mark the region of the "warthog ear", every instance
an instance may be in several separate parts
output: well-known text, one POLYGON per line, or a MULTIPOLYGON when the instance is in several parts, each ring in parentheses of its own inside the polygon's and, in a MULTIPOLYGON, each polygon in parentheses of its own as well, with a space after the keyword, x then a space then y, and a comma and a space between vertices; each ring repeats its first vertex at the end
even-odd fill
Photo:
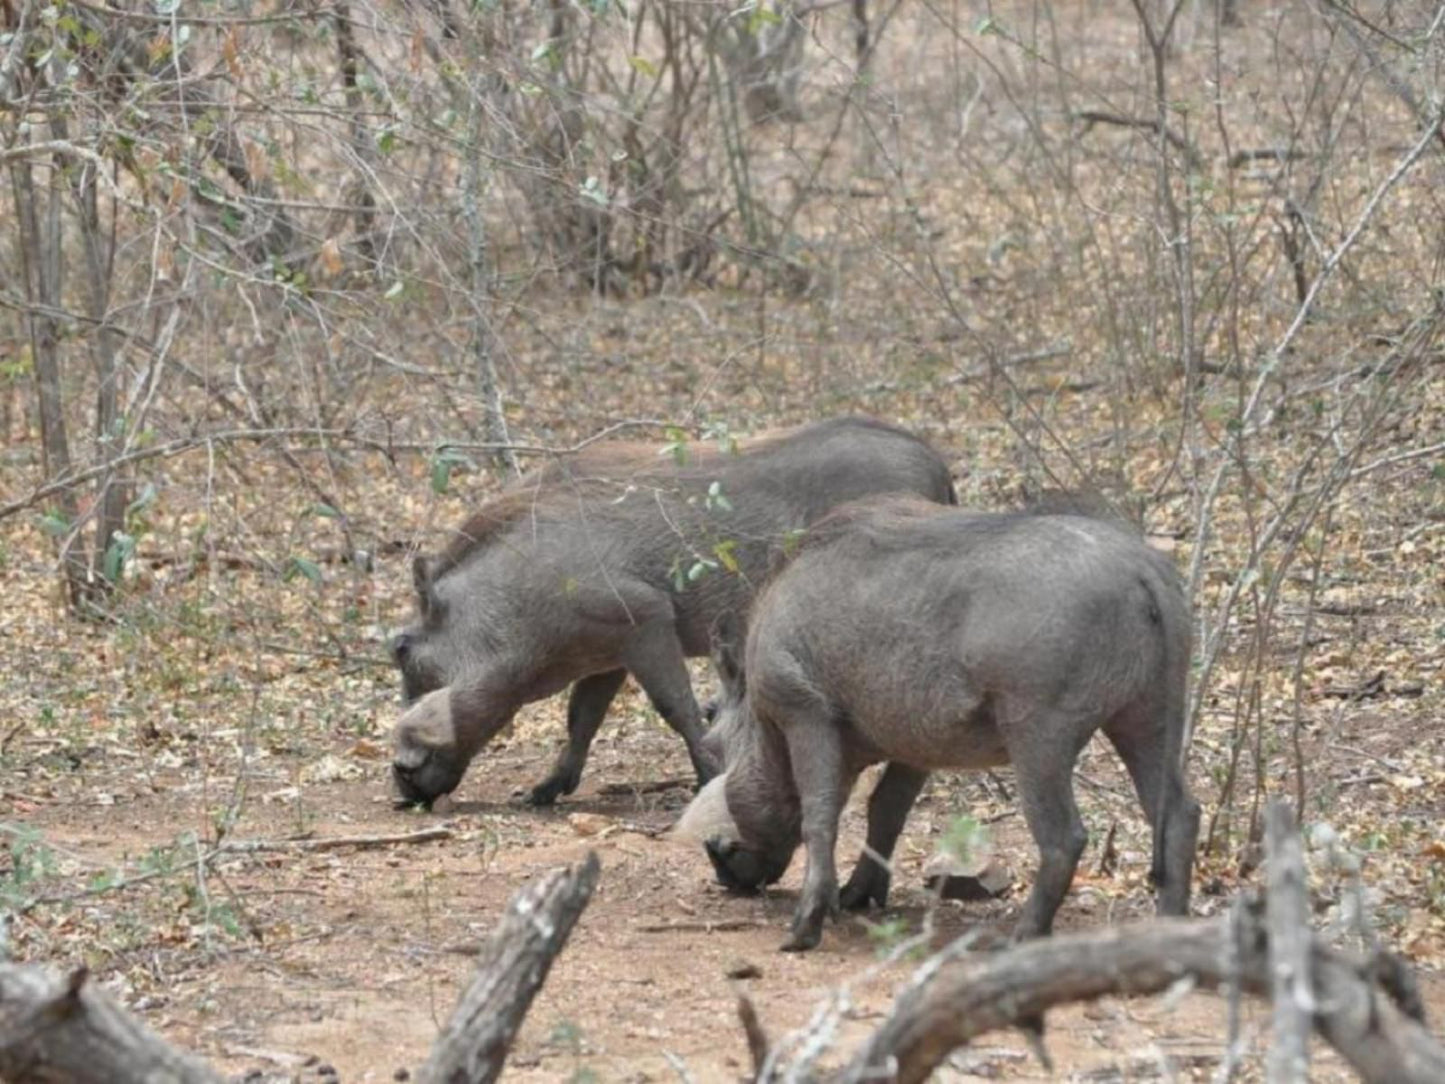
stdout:
POLYGON ((726 610, 714 622, 710 631, 710 645, 713 664, 727 692, 731 694, 740 693, 743 680, 743 667, 742 663, 745 634, 745 629, 735 613, 726 610))
POLYGON ((424 617, 431 612, 437 602, 433 584, 434 560, 423 554, 417 554, 413 560, 412 567, 413 581, 421 613, 424 617))

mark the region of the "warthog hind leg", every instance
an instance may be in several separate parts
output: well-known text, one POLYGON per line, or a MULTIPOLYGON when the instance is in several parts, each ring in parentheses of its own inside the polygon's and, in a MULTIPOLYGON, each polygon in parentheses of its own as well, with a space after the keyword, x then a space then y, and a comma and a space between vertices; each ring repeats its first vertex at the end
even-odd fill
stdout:
POLYGON ((890 762, 872 792, 868 807, 867 845, 840 895, 841 908, 848 910, 863 910, 874 904, 881 908, 886 906, 891 876, 888 862, 910 811, 927 778, 927 773, 895 762, 890 762))
POLYGON ((720 770, 704 748, 701 715, 691 684, 682 647, 671 623, 656 622, 640 632, 624 654, 623 660, 663 719, 684 740, 700 786, 709 781, 720 770))
POLYGON ((1171 759, 1168 726, 1171 720, 1161 712, 1113 719, 1105 727, 1105 733, 1128 770, 1142 808, 1154 834, 1154 856, 1151 873, 1158 894, 1157 907, 1160 914, 1187 915, 1191 872, 1200 816, 1198 802, 1189 794, 1180 765, 1171 759))
POLYGON ((626 679, 627 670, 619 669, 589 676, 576 682, 571 689, 567 713, 568 739, 549 776, 530 791, 527 800, 530 805, 545 806, 553 804, 559 796, 573 793, 578 785, 592 741, 612 701, 626 679))
POLYGON ((1054 917, 1068 890, 1088 838, 1076 804, 1073 788, 1073 769, 1080 750, 1095 728, 1079 717, 1041 706, 1016 704, 1001 714, 1000 724, 1015 771, 1023 813, 1041 856, 1038 871, 1014 933, 1018 940, 1050 934, 1054 917))

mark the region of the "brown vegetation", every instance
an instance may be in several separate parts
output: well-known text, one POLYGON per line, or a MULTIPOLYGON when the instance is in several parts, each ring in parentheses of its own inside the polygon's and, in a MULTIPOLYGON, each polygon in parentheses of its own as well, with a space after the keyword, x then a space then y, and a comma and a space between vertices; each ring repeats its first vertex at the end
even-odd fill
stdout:
MULTIPOLYGON (((1019 901, 939 905, 919 886, 922 864, 962 812, 986 823, 1000 859, 1028 853, 1008 777, 929 788, 896 860, 894 910, 804 961, 773 955, 797 882, 749 903, 711 889, 704 859, 655 840, 685 796, 653 785, 686 771, 640 698, 626 697, 584 789, 552 815, 522 813, 508 799, 562 732, 555 702, 522 713, 488 777, 467 784, 443 841, 366 851, 227 848, 307 837, 406 835, 386 798, 385 735, 398 710, 384 642, 409 612, 411 552, 438 549, 471 509, 537 458, 607 433, 669 452, 850 410, 898 420, 949 453, 962 504, 997 509, 1045 488, 1096 489, 1170 551, 1187 577, 1196 616, 1189 770, 1205 811, 1196 912, 1214 919, 1236 888, 1259 879, 1265 799, 1284 794, 1301 810, 1318 930, 1332 946, 1390 944, 1424 972, 1423 1000, 1438 1007, 1445 932, 1445 741, 1439 724, 1445 641, 1445 373, 1440 336, 1445 172, 1440 55, 1445 12, 1434 0, 1269 6, 1192 4, 810 5, 463 3, 139 7, 7 0, 0 21, 0 306, 0 628, 7 678, 0 696, 0 890, 11 957, 94 976, 157 1031, 223 1066, 301 1075, 312 1055, 357 1078, 420 1063, 469 967, 449 949, 490 928, 519 883, 595 845, 605 866, 597 896, 517 1040, 509 1073, 521 1081, 675 1073, 673 1057, 700 1081, 747 1071, 727 973, 751 964, 758 1017, 771 1032, 805 1026, 820 996, 928 918, 935 940, 1015 918, 1019 901)), ((1136 1046, 1213 1077, 1232 1011, 1227 999, 1191 993, 1178 1011, 1111 1004, 1050 1017, 1049 1046, 1060 1065, 1134 1073, 1136 1046)), ((1095 930, 1147 907, 1143 832, 1108 757, 1089 749, 1079 765, 1082 812, 1093 839, 1058 924, 1095 930)), ((904 965, 890 962, 852 988, 859 1012, 885 1011, 904 965)), ((1033 1071, 1002 1045, 960 1064, 1005 1077, 1033 1071)), ((840 1014, 831 1047, 844 1057, 873 1030, 840 1014)), ((1243 1009, 1237 1055, 1253 1059, 1258 1039, 1243 1009)))

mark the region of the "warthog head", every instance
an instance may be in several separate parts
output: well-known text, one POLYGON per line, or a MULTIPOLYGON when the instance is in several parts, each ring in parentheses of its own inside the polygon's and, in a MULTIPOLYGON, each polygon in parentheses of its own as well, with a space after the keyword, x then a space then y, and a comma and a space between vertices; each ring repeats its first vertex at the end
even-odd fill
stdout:
POLYGON ((507 668, 494 657, 494 639, 486 625, 484 605, 455 604, 445 592, 463 589, 450 578, 436 577, 431 561, 419 555, 413 566, 419 617, 392 641, 391 650, 401 674, 403 697, 409 707, 395 727, 393 773, 402 800, 408 803, 428 803, 456 788, 475 754, 510 718, 516 707, 505 681, 494 680, 507 668))
POLYGON ((749 705, 742 657, 743 631, 731 615, 721 617, 712 631, 712 661, 721 685, 719 694, 709 705, 713 723, 703 743, 706 750, 725 770, 698 793, 673 830, 674 837, 701 841, 721 885, 737 892, 754 892, 781 879, 801 841, 800 809, 779 737, 768 732, 753 719, 749 705))
POLYGON ((428 803, 457 787, 471 758, 460 752, 453 725, 452 689, 440 688, 423 695, 403 716, 396 726, 393 774, 402 800, 409 803, 428 803))

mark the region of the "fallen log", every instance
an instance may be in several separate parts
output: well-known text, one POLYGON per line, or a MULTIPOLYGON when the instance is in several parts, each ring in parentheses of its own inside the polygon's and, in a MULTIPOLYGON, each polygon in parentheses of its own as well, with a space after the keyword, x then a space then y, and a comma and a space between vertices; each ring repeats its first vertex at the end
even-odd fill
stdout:
POLYGON ((1290 807, 1273 799, 1266 808, 1265 829, 1267 890, 1265 911, 1268 928, 1273 1023, 1267 1070, 1268 1084, 1307 1084, 1309 1076, 1308 1045, 1311 1015, 1315 1007, 1311 986, 1309 909, 1306 879, 1301 842, 1290 807))
POLYGON ((135 1081, 165 1081, 169 1084, 222 1084, 224 1078, 196 1059, 176 1050, 115 1002, 81 967, 65 977, 37 966, 5 964, 0 965, 0 1077, 10 1084, 112 1084, 135 1081))
MULTIPOLYGON (((927 964, 886 1021, 836 1079, 841 1084, 874 1081, 920 1082, 956 1048, 987 1032, 1010 1026, 1062 1004, 1113 995, 1155 994, 1189 980, 1213 989, 1235 982, 1246 992, 1268 998, 1272 987, 1265 925, 1256 905, 1245 910, 1238 949, 1239 974, 1229 973, 1231 918, 1204 920, 1168 919, 1026 943, 992 956, 941 953, 927 964)), ((1316 996, 1312 1020, 1315 1027, 1369 1084, 1429 1084, 1445 1080, 1445 1049, 1373 980, 1373 969, 1314 941, 1310 947, 1310 964, 1316 996)))
POLYGON ((834 1080, 839 1084, 873 1081, 920 1082, 955 1049, 986 1032, 1037 1020, 1057 1005, 1107 996, 1158 994, 1180 983, 1235 989, 1274 1001, 1276 1027, 1283 1029, 1269 1063, 1272 1080, 1307 1080, 1301 1025, 1311 1024, 1369 1084, 1430 1084, 1445 1081, 1445 1047, 1423 1027, 1423 1006, 1404 963, 1386 952, 1364 962, 1325 945, 1308 929, 1305 875, 1298 833, 1288 807, 1276 802, 1267 811, 1269 898, 1251 894, 1235 914, 1209 920, 1167 919, 1028 942, 989 956, 969 952, 967 942, 952 944, 921 965, 886 1021, 834 1080))
MULTIPOLYGON (((81 968, 64 977, 39 966, 0 963, 0 1079, 11 1084, 222 1084, 226 1079, 193 1056, 180 1052, 122 1008, 81 968)), ((597 855, 591 852, 579 866, 550 873, 517 892, 489 942, 481 951, 477 969, 418 1077, 424 1084, 484 1084, 497 1078, 522 1020, 590 898, 600 875, 597 855)))

